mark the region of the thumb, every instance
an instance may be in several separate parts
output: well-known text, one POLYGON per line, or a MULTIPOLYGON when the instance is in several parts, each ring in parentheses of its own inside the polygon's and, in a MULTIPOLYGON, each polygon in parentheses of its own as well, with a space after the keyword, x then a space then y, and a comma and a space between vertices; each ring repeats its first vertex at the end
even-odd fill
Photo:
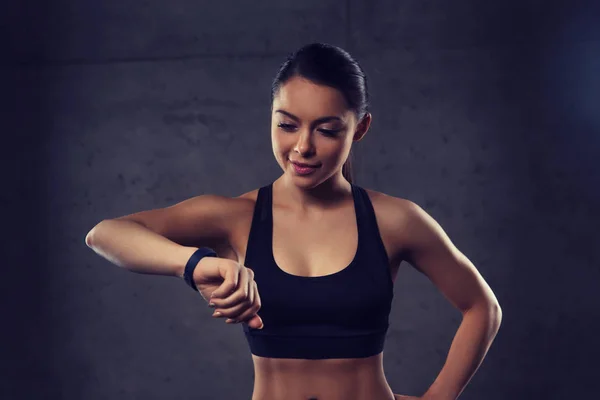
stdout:
POLYGON ((261 318, 256 313, 251 319, 247 321, 248 326, 254 329, 263 329, 264 325, 264 324, 261 318))

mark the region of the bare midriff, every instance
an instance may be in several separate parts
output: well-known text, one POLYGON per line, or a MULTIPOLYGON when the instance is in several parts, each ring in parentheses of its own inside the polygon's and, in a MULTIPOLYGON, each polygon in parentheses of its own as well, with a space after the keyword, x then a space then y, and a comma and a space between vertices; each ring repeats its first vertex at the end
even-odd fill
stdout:
POLYGON ((312 360, 302 359, 289 359, 267 358, 252 355, 255 374, 252 400, 394 400, 394 395, 385 377, 383 366, 383 352, 374 356, 365 358, 312 360))

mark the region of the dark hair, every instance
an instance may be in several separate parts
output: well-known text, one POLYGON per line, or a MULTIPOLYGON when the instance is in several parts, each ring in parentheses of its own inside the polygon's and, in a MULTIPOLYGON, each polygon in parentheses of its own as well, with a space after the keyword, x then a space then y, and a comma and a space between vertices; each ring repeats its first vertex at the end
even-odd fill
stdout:
MULTIPOLYGON (((272 103, 281 86, 293 77, 300 76, 318 84, 329 86, 339 90, 343 95, 350 108, 356 115, 357 121, 361 120, 368 111, 368 92, 366 75, 355 59, 347 52, 341 48, 333 45, 321 43, 313 43, 304 46, 298 50, 290 54, 286 60, 281 66, 272 84, 271 91, 271 103, 272 103)), ((342 168, 342 174, 349 182, 353 184, 352 150, 342 168)))

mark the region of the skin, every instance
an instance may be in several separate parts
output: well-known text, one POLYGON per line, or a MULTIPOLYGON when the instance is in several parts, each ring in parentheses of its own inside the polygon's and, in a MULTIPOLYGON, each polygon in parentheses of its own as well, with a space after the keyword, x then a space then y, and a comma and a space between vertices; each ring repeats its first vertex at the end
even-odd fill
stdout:
POLYGON ((341 92, 333 88, 318 85, 300 77, 293 77, 283 85, 273 100, 271 126, 272 149, 276 160, 284 172, 281 180, 282 194, 286 200, 298 207, 297 211, 308 213, 321 213, 323 209, 346 199, 351 192, 350 183, 343 177, 341 169, 349 154, 353 142, 360 141, 368 131, 372 118, 370 113, 366 114, 361 121, 357 121, 357 117, 353 111, 349 109, 341 92), (290 160, 310 164, 319 164, 320 168, 308 178, 295 176, 290 160), (318 124, 314 121, 327 116, 333 116, 340 119, 318 124), (326 131, 337 131, 332 136, 326 131))
MULTIPOLYGON (((252 400, 298 399, 339 400, 343 399, 366 400, 456 399, 481 363, 500 325, 501 311, 494 294, 473 265, 453 244, 437 222, 413 202, 367 189, 375 210, 378 225, 390 263, 390 273, 394 282, 401 261, 405 261, 429 278, 455 308, 463 314, 463 320, 453 341, 445 365, 432 385, 421 397, 393 394, 383 372, 383 352, 370 358, 318 360, 272 359, 252 355, 255 372, 255 382, 252 400)), ((273 154, 284 173, 273 183, 273 254, 278 266, 288 273, 305 276, 327 275, 338 271, 347 264, 356 248, 357 236, 350 183, 343 176, 341 170, 353 143, 363 139, 369 128, 373 116, 366 114, 360 121, 348 107, 342 94, 335 89, 313 83, 300 77, 294 77, 283 85, 273 101, 271 131, 273 154), (294 172, 290 160, 321 166, 309 176, 300 176, 294 172), (337 116, 339 120, 316 123, 323 116, 337 116), (327 134, 324 129, 339 131, 334 135, 327 134), (294 226, 293 232, 286 231, 285 226, 294 226), (308 254, 314 255, 313 260, 301 255, 308 254)), ((239 197, 246 207, 245 217, 238 219, 231 240, 231 258, 243 265, 252 214, 258 190, 254 190, 239 197)), ((235 293, 226 298, 214 298, 215 311, 223 311, 226 317, 246 321, 257 313, 250 310, 253 304, 239 308, 239 295, 235 293), (226 311, 235 306, 235 314, 226 311)), ((246 268, 240 276, 240 286, 245 287, 254 277, 246 268)))

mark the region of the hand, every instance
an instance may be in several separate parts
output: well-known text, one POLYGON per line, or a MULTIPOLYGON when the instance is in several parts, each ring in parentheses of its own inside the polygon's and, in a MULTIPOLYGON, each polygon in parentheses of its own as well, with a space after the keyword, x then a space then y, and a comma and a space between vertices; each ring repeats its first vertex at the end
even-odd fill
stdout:
POLYGON ((394 399, 397 400, 419 400, 422 398, 420 397, 410 396, 406 395, 394 394, 394 399))
POLYGON ((221 315, 212 315, 216 317, 228 317, 226 323, 241 322, 247 322, 251 328, 258 329, 263 325, 262 319, 256 314, 261 307, 261 303, 256 282, 254 280, 254 271, 232 260, 215 257, 204 257, 200 261, 193 274, 194 281, 200 293, 204 299, 215 304, 215 313, 220 311, 221 315))

